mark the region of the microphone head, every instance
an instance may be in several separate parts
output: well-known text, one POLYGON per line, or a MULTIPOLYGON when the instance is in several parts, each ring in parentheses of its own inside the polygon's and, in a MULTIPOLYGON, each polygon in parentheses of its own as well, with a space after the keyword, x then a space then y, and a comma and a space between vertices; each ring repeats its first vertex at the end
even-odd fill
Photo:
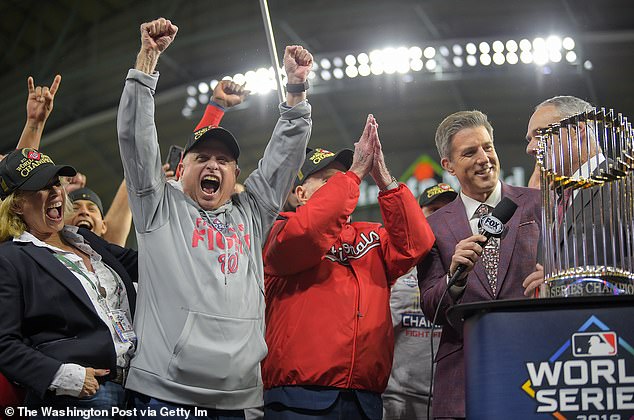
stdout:
POLYGON ((504 230, 504 225, 508 222, 515 212, 517 208, 517 204, 505 196, 493 210, 491 214, 482 216, 479 221, 480 233, 488 237, 494 236, 495 237, 500 237, 504 230))
POLYGON ((514 214, 517 208, 517 204, 507 197, 504 197, 493 210, 491 214, 493 216, 500 220, 502 224, 506 224, 514 214))

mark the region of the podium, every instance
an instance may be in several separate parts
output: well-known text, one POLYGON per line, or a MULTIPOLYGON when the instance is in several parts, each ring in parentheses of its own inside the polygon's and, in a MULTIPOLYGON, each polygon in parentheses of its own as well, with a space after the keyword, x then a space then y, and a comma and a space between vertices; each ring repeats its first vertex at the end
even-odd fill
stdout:
POLYGON ((634 418, 634 296, 595 296, 590 297, 508 300, 457 305, 448 312, 450 322, 457 327, 463 322, 466 386, 466 416, 471 420, 514 419, 547 419, 614 420, 634 418))

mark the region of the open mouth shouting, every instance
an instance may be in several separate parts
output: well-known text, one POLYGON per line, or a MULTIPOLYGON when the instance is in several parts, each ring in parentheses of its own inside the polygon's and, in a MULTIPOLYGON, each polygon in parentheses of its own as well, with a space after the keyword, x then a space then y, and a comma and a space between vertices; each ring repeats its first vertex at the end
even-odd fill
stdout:
POLYGON ((201 188, 203 192, 207 195, 211 195, 215 194, 218 190, 220 186, 220 178, 215 175, 207 175, 202 178, 201 184, 201 188))
POLYGON ((75 226, 82 228, 85 228, 89 230, 92 230, 94 226, 92 222, 93 221, 91 221, 87 219, 81 219, 75 223, 75 226))
POLYGON ((59 202, 51 203, 46 209, 46 217, 55 223, 62 221, 63 217, 62 203, 60 200, 59 202))

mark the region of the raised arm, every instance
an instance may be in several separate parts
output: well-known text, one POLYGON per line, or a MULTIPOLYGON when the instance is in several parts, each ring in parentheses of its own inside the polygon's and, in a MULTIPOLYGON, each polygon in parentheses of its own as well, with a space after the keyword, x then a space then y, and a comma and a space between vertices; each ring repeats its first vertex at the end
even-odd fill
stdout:
POLYGON ((352 164, 348 172, 335 174, 302 205, 297 208, 295 213, 286 221, 277 222, 271 230, 265 250, 265 269, 270 275, 287 275, 299 273, 317 265, 340 236, 342 228, 357 205, 361 180, 370 171, 372 164, 373 144, 369 137, 377 134, 374 119, 370 114, 367 119, 363 133, 355 146, 352 164))
POLYGON ((61 75, 56 75, 50 87, 44 86, 35 86, 33 77, 29 76, 27 80, 27 87, 28 91, 26 108, 27 114, 27 118, 26 123, 16 148, 32 148, 39 149, 41 139, 45 124, 53 109, 55 95, 61 82, 61 75))
MULTIPOLYGON (((284 60, 284 65, 287 76, 288 84, 304 84, 307 80, 313 64, 313 58, 309 51, 302 47, 294 45, 295 46, 287 46, 285 50, 284 60)), ((306 99, 306 90, 297 93, 287 92, 287 104, 292 107, 306 99)))
MULTIPOLYGON (((252 207, 259 212, 264 231, 268 230, 285 201, 300 167, 305 157, 305 150, 310 136, 312 124, 310 116, 311 108, 306 99, 305 91, 287 93, 287 102, 280 105, 280 116, 273 133, 256 170, 244 182, 251 201, 252 207)), ((313 63, 312 55, 306 50, 299 46, 290 46, 285 49, 284 64, 289 84, 303 84, 307 79, 313 63)))
POLYGON ((141 48, 137 56, 137 60, 134 68, 149 75, 154 73, 160 54, 166 50, 175 38, 178 28, 177 26, 172 24, 170 20, 160 18, 150 22, 142 24, 140 28, 141 36, 141 48))
POLYGON ((136 229, 140 232, 148 231, 153 223, 164 223, 166 218, 157 218, 155 212, 159 205, 166 182, 161 160, 154 115, 155 106, 153 97, 159 76, 155 70, 159 57, 175 38, 178 28, 168 20, 161 18, 151 22, 142 24, 140 28, 141 46, 134 69, 129 70, 120 102, 117 117, 117 126, 119 145, 130 202, 136 229))
POLYGON ((104 218, 108 228, 103 237, 108 242, 124 247, 126 243, 130 230, 132 222, 132 214, 129 206, 125 179, 120 185, 112 202, 104 218))
POLYGON ((405 184, 400 184, 392 176, 387 167, 377 129, 374 129, 374 135, 370 137, 373 148, 373 162, 370 174, 379 188, 379 203, 385 228, 381 232, 381 242, 385 263, 387 276, 391 283, 407 272, 423 257, 429 253, 435 240, 434 235, 415 198, 405 184))

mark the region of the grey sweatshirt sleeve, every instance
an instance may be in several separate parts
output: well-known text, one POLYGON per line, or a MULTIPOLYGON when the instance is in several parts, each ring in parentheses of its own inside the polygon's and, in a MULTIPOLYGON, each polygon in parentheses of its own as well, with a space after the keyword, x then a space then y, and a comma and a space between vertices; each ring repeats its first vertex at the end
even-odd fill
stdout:
POLYGON ((245 182, 245 187, 255 199, 252 203, 255 207, 255 214, 259 214, 263 234, 268 231, 286 200, 294 180, 306 156, 306 147, 312 130, 311 107, 306 100, 291 108, 284 103, 280 105, 280 117, 275 127, 262 159, 259 161, 257 169, 249 175, 245 182))
POLYGON ((155 224, 165 222, 166 218, 158 218, 154 216, 162 198, 166 182, 161 166, 161 160, 156 128, 154 120, 154 94, 159 76, 158 71, 151 75, 131 68, 128 73, 118 109, 117 122, 118 137, 121 157, 124 169, 124 174, 127 185, 129 201, 132 212, 136 230, 140 232, 145 232, 152 229, 151 223, 155 224))

